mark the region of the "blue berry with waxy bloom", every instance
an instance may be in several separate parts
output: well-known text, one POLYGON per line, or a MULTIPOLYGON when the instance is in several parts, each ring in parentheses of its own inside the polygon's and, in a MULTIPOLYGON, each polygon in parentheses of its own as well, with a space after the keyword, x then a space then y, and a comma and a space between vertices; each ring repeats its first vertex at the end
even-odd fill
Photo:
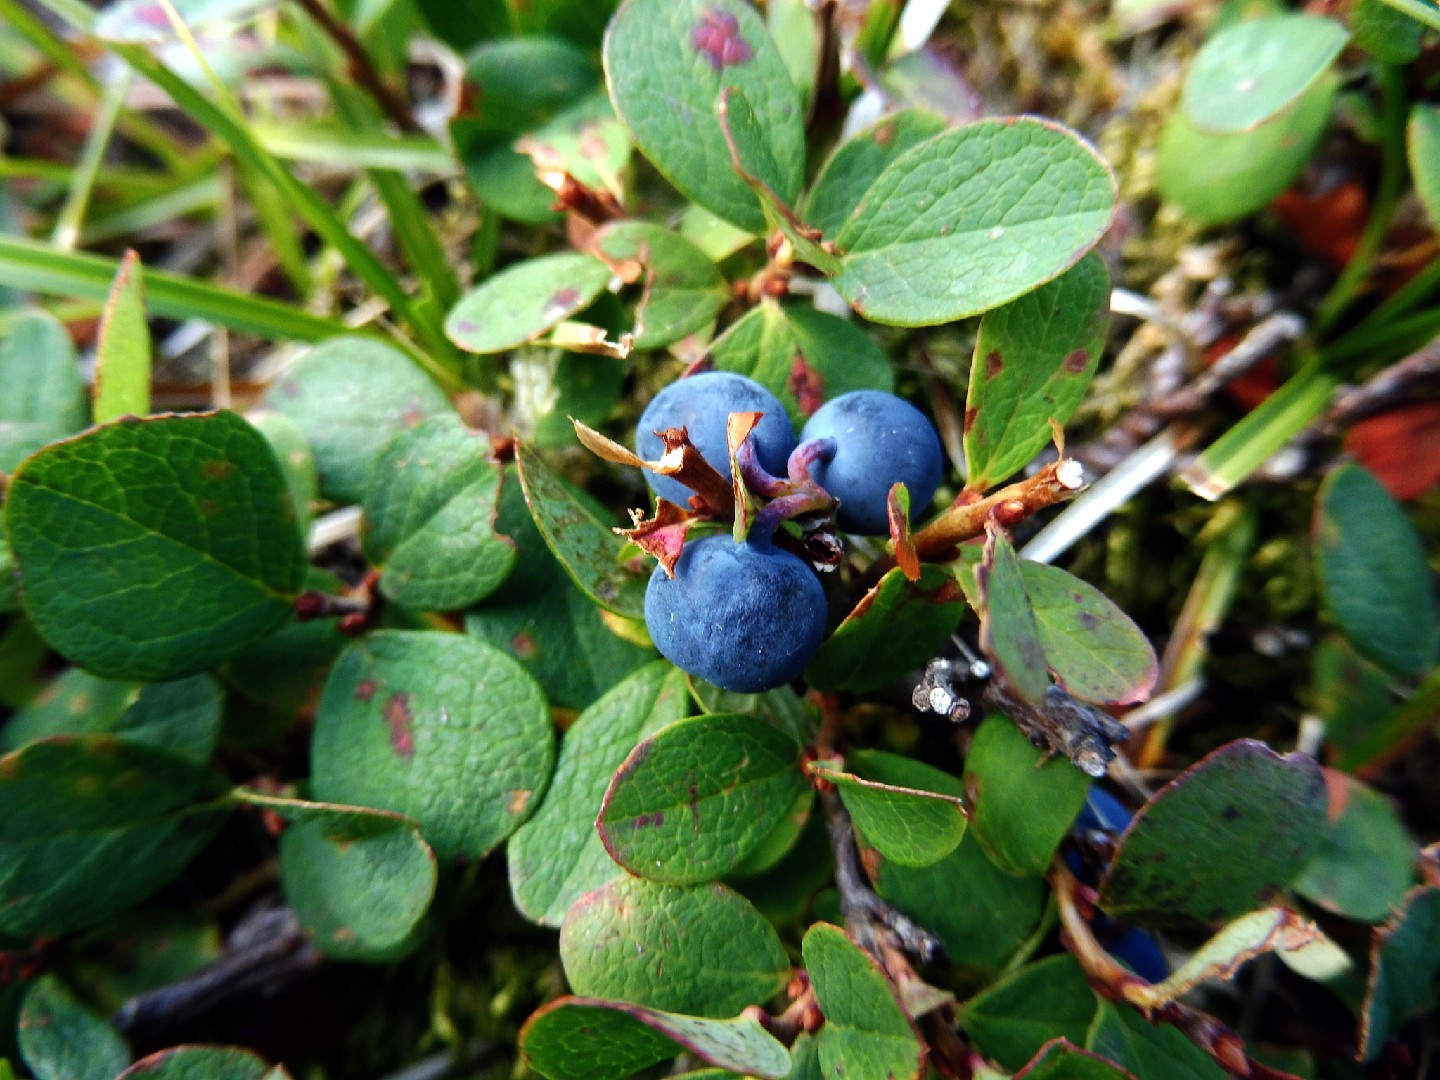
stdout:
POLYGON ((909 491, 912 516, 923 512, 933 499, 944 471, 943 448, 931 422, 918 409, 899 397, 882 391, 864 390, 844 394, 816 410, 801 432, 800 446, 826 439, 834 441, 833 453, 820 453, 810 468, 811 479, 840 502, 836 520, 841 529, 857 534, 881 536, 889 534, 887 498, 894 483, 903 482, 909 491))
MULTIPOLYGON (((656 432, 674 428, 687 428, 691 444, 725 479, 730 478, 727 420, 731 412, 760 412, 765 414, 750 436, 761 464, 772 474, 784 475, 787 459, 796 444, 793 428, 782 403, 762 385, 744 376, 728 372, 706 372, 675 381, 657 394, 642 414, 636 431, 636 452, 650 462, 661 458, 666 448, 656 432)), ((646 479, 654 493, 684 508, 693 492, 675 479, 646 471, 646 479)))
POLYGON ((683 670, 727 690, 756 694, 788 683, 799 676, 817 653, 824 635, 826 615, 825 593, 813 570, 797 556, 773 546, 768 538, 736 542, 728 535, 715 535, 686 542, 672 578, 657 565, 646 590, 645 613, 648 632, 660 653, 683 670))

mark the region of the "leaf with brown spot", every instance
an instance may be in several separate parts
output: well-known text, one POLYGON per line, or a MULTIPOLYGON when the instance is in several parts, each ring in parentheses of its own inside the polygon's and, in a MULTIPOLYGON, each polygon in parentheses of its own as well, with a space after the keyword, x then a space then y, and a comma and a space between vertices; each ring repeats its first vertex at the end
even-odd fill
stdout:
POLYGON ((718 369, 746 375, 769 389, 783 404, 796 430, 826 398, 861 389, 893 391, 893 371, 888 358, 875 342, 857 323, 818 311, 812 306, 766 299, 730 326, 710 347, 709 354, 718 369))
POLYGON ((605 38, 603 58, 613 109, 633 135, 637 147, 682 194, 739 228, 758 235, 769 227, 756 195, 734 170, 717 111, 717 103, 726 89, 742 93, 763 121, 759 126, 764 156, 772 165, 765 178, 781 201, 793 206, 804 180, 804 118, 799 93, 759 13, 743 0, 626 0, 615 14, 605 38))
POLYGON ((319 708, 311 749, 313 794, 317 800, 394 812, 413 818, 439 858, 482 857, 509 836, 533 809, 533 799, 521 813, 514 810, 513 791, 544 792, 554 760, 554 731, 547 703, 538 685, 516 659, 472 636, 457 633, 379 630, 348 646, 332 667, 319 708), (367 680, 380 686, 370 700, 357 699, 356 688, 367 680))
POLYGON ((612 272, 605 262, 588 254, 572 251, 549 254, 517 263, 490 277, 455 304, 446 321, 446 333, 453 343, 469 352, 485 354, 510 350, 538 338, 566 318, 588 306, 607 286, 612 272))
POLYGON ((1226 920, 1251 910, 1269 894, 1292 883, 1319 851, 1326 827, 1326 786, 1317 762, 1304 754, 1281 755, 1255 740, 1238 740, 1222 746, 1176 777, 1141 808, 1121 838, 1118 850, 1101 887, 1100 906, 1118 918, 1147 925, 1226 920))
POLYGON ((970 487, 983 492, 1021 469, 1051 441, 1050 420, 1064 424, 1083 400, 1103 349, 1108 323, 1110 282, 1103 259, 1093 253, 1050 283, 984 315, 977 338, 966 405, 965 447, 970 487))

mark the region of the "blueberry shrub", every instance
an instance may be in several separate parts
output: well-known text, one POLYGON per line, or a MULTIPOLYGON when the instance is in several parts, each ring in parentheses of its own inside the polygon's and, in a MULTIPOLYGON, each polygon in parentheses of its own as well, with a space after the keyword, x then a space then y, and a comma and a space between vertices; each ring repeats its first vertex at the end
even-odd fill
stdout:
POLYGON ((1427 0, 1365 0, 1293 10, 1278 2, 733 0, 0 0, 0 1080, 755 1077, 777 1080, 1181 1080, 1421 1076, 1440 1054, 1440 813, 1436 812, 1440 393, 1440 16, 1427 0))

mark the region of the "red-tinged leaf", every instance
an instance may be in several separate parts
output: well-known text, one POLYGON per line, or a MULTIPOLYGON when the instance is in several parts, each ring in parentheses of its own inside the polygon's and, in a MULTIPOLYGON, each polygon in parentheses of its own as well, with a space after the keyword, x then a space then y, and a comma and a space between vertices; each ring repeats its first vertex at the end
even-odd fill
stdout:
POLYGON ((1436 978, 1440 971, 1440 888, 1425 886, 1412 890, 1389 923, 1375 932, 1371 949, 1371 973, 1361 1016, 1360 1055, 1364 1060, 1373 1060, 1412 1016, 1434 1008, 1436 978))
POLYGON ((1239 739, 1217 749, 1173 779, 1140 810, 1122 836, 1117 853, 1101 886, 1100 906, 1114 917, 1144 925, 1178 924, 1190 920, 1217 922, 1240 916, 1299 877, 1318 852, 1325 833, 1326 789, 1318 764, 1304 754, 1279 755, 1261 742, 1239 739))
POLYGON ((1269 210, 1286 225, 1302 249, 1323 259, 1336 271, 1342 269, 1354 255, 1370 213, 1370 202, 1363 184, 1354 179, 1348 179, 1324 191, 1313 192, 1305 190, 1298 184, 1277 196, 1270 205, 1269 210))
POLYGON ((798 763, 799 751, 794 739, 759 718, 738 714, 714 714, 673 723, 636 746, 614 775, 595 825, 610 857, 633 874, 664 883, 683 885, 717 879, 739 865, 785 818, 809 784, 798 763))
POLYGON ((887 516, 896 562, 908 580, 912 582, 918 581, 921 573, 920 559, 914 545, 910 527, 910 500, 908 490, 903 483, 896 483, 887 495, 887 516))
POLYGON ((1134 1080, 1134 1074, 1117 1064, 1099 1055, 1078 1047, 1065 1038, 1056 1038, 1045 1044, 1022 1070, 1015 1074, 1015 1080, 1098 1080, 1134 1080))
POLYGON ((779 1080, 790 1072, 791 1060, 786 1048, 749 1016, 720 1020, 675 1014, 626 1002, 579 997, 564 997, 551 1002, 531 1016, 520 1033, 521 1052, 532 1069, 551 1080, 616 1080, 685 1051, 707 1064, 744 1074, 779 1080))
POLYGON ((1412 500, 1440 483, 1440 402, 1415 402, 1359 421, 1347 433, 1344 444, 1347 451, 1376 476, 1391 496, 1398 500, 1412 500))
POLYGON ((674 578, 674 567, 682 554, 684 541, 689 529, 700 519, 662 498, 657 500, 655 516, 645 521, 643 511, 631 510, 633 525, 631 529, 615 529, 617 533, 626 537, 659 562, 669 577, 674 578))
POLYGON ((816 1037, 822 1075, 828 1078, 884 1076, 900 1080, 923 1077, 926 1053, 913 1021, 902 1008, 893 984, 873 958, 839 927, 817 922, 806 934, 802 944, 802 958, 826 1021, 816 1037))

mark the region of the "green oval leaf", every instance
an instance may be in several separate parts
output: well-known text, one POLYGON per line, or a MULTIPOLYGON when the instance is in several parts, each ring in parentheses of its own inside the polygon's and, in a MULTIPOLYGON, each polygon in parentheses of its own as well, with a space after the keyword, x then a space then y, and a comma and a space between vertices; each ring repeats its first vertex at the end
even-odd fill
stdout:
POLYGON ((472 605, 492 593, 508 576, 517 558, 513 542, 494 531, 503 472, 493 461, 489 436, 465 428, 456 415, 435 416, 395 438, 377 457, 365 495, 363 541, 367 558, 381 569, 380 588, 391 600, 419 610, 448 611, 472 605))
POLYGON ((965 833, 966 819, 960 780, 921 762, 878 751, 858 751, 845 760, 854 772, 848 774, 829 762, 817 761, 811 770, 835 785, 863 844, 878 851, 885 858, 904 866, 928 866, 941 860, 958 846, 965 833))
POLYGON ((1043 700, 1050 687, 1047 662, 1038 624, 1027 594, 1021 562, 1009 541, 997 528, 993 528, 987 540, 982 561, 975 567, 974 574, 981 600, 980 645, 987 657, 1011 688, 1027 701, 1034 703, 1043 700))
POLYGON ((1412 110, 1407 126, 1407 152, 1416 192, 1433 227, 1440 225, 1440 107, 1418 104, 1412 110))
POLYGON ((24 707, 18 710, 0 729, 0 752, 13 751, 28 743, 50 736, 106 733, 115 725, 137 697, 139 688, 133 682, 104 679, 78 668, 70 668, 50 682, 24 707))
POLYGON ((1049 670, 1063 689, 1082 700, 1111 707, 1145 700, 1158 678, 1158 661, 1146 636, 1122 610, 1092 585, 1058 568, 1028 560, 1020 562, 1021 575, 1049 670))
POLYGON ((288 417, 300 428, 314 453, 321 493, 338 502, 358 503, 362 499, 374 459, 392 438, 428 418, 451 410, 441 389, 404 354, 382 342, 356 337, 333 338, 305 354, 272 384, 264 397, 265 405, 288 417))
POLYGON ((661 348, 708 326, 731 299, 724 278, 709 256, 684 237, 660 225, 639 221, 620 221, 604 227, 595 237, 596 248, 612 261, 635 259, 645 268, 639 283, 645 288, 635 310, 634 346, 643 349, 661 348))
POLYGON ((1365 1061, 1375 1060, 1390 1039, 1396 1037, 1404 1024, 1416 1014, 1433 1008, 1436 1001, 1435 983, 1440 970, 1440 888, 1422 887, 1411 891, 1388 924, 1376 931, 1372 948, 1373 962, 1361 1015, 1360 1056, 1365 1061))
POLYGON ((965 762, 964 789, 969 804, 971 829, 997 865, 1013 874, 1042 876, 1085 801, 1090 785, 1089 777, 1065 761, 1033 746, 1005 716, 991 716, 978 727, 965 762))
POLYGON ((982 492, 1020 470, 1054 439, 1050 421, 1065 424, 1083 400, 1097 366, 1108 329, 1110 280, 1104 261, 1093 252, 1055 280, 983 316, 976 344, 966 401, 964 444, 968 470, 967 487, 982 492))
POLYGON ((229 811, 215 801, 225 789, 209 772, 181 758, 106 735, 52 738, 32 744, 0 759, 0 934, 24 938, 43 934, 58 935, 92 925, 143 900, 175 876, 210 839, 229 811))
POLYGON ((260 409, 246 414, 246 419, 264 435, 284 473, 295 510, 296 519, 303 533, 308 533, 314 514, 314 507, 319 497, 319 478, 314 455, 302 431, 294 421, 273 409, 260 409))
POLYGON ((1171 113, 1162 132, 1156 159, 1156 181, 1161 194, 1198 222, 1211 224, 1233 221, 1262 208, 1293 182, 1309 159, 1327 127, 1338 84, 1336 79, 1323 77, 1286 110, 1252 130, 1222 135, 1200 129, 1182 109, 1171 113))
POLYGON ((689 706, 683 673, 666 662, 654 662, 639 669, 585 710, 564 735, 552 784, 535 815, 516 832, 507 846, 510 883, 516 905, 525 916, 544 925, 559 926, 572 904, 584 894, 624 874, 604 849, 594 825, 612 775, 641 738, 685 716, 689 706))
POLYGON ((519 555, 514 569, 502 587, 465 616, 465 630, 515 657, 540 683, 553 706, 581 710, 633 672, 655 658, 655 650, 612 632, 601 609, 575 585, 548 548, 525 504, 520 482, 508 474, 502 492, 498 531, 514 539, 519 555))
POLYGON ((548 1004, 529 1018, 520 1034, 521 1051, 529 1066, 549 1080, 619 1080, 645 1067, 687 1051, 702 1063, 747 1075, 778 1080, 788 1075, 791 1065, 789 1051, 748 1015, 724 1020, 679 1015, 632 1004, 566 996, 548 1004))
POLYGON ((222 688, 212 676, 202 674, 179 680, 143 686, 134 701, 108 730, 110 734, 133 742, 144 743, 201 765, 206 764, 213 755, 220 736, 224 698, 222 688))
POLYGON ((615 861, 635 875, 670 884, 687 884, 719 878, 741 862, 780 822, 807 785, 798 763, 798 749, 790 737, 752 716, 718 714, 682 720, 665 728, 637 746, 614 775, 596 825, 607 851, 615 861))
POLYGON ((0 385, 7 389, 0 397, 0 472, 13 471, 25 457, 49 443, 77 432, 86 424, 86 402, 74 346, 64 326, 48 313, 37 311, 23 313, 0 344, 0 385))
POLYGON ((37 630, 65 657, 99 675, 146 680, 168 679, 213 668, 282 625, 303 578, 306 557, 283 475, 266 440, 237 414, 219 413, 118 420, 35 454, 12 478, 5 507, 6 528, 21 576, 24 605, 37 630))
POLYGON ((1256 908, 1268 891, 1291 884, 1318 851, 1325 831, 1325 783, 1315 760, 1300 754, 1282 756, 1255 740, 1236 740, 1216 750, 1172 780, 1139 811, 1125 832, 1101 887, 1100 903, 1106 912, 1126 921, 1165 924, 1195 920, 1210 922, 1227 920, 1256 908))
POLYGON ((743 0, 627 0, 615 15, 604 39, 604 69, 612 103, 641 151, 681 193, 722 218, 755 234, 766 231, 766 221, 755 193, 733 169, 730 152, 716 110, 722 91, 733 86, 742 92, 757 116, 775 172, 775 195, 792 206, 802 185, 805 153, 800 97, 759 15, 743 0))
POLYGON ((1215 33, 1196 55, 1182 90, 1181 107, 1199 129, 1217 134, 1232 134, 1254 129, 1290 106, 1325 74, 1349 38, 1341 23, 1322 17, 1296 13, 1232 23, 1215 33))
POLYGON ((1384 922, 1400 905, 1414 878, 1415 846, 1393 807, 1382 795, 1352 777, 1334 770, 1325 770, 1330 805, 1325 830, 1317 855, 1294 884, 1295 891, 1325 909, 1366 923, 1384 922))
POLYGON ((1109 226, 1115 203, 1115 181, 1108 167, 1092 147, 1062 126, 1027 116, 984 121, 946 131, 917 145, 885 167, 833 239, 843 258, 833 284, 858 313, 876 322, 910 326, 938 324, 977 314, 1012 300, 1060 275, 1094 246, 1109 226))
POLYGON ((493 353, 509 350, 536 338, 594 301, 611 279, 610 267, 593 256, 576 252, 560 252, 520 262, 495 275, 460 300, 446 319, 446 335, 459 347, 473 353, 493 353))
POLYGON ((644 599, 648 577, 635 574, 620 561, 625 542, 587 508, 534 451, 521 443, 516 447, 516 458, 526 503, 544 540, 575 584, 594 602, 622 617, 639 620, 644 619, 644 599))
POLYGON ((926 109, 912 108, 898 111, 861 130, 839 145, 826 161, 810 190, 804 206, 804 221, 832 239, 863 199, 866 193, 890 164, 916 146, 939 134, 951 126, 944 116, 926 109))
POLYGON ((282 1066, 270 1067, 257 1055, 246 1049, 192 1045, 175 1047, 147 1056, 120 1075, 116 1080, 289 1080, 289 1074, 282 1066))
POLYGON ((561 930, 560 953, 569 987, 580 996, 619 999, 666 1011, 721 1018, 736 1015, 747 1005, 763 1004, 780 991, 790 976, 789 960, 775 929, 747 900, 719 882, 679 888, 625 876, 581 898, 568 912, 561 930))
POLYGON ((1229 1074, 1175 1026, 1164 1024, 1153 1024, 1128 1006, 1102 1002, 1086 1039, 1086 1048, 1119 1065, 1143 1080, 1224 1080, 1229 1074))
POLYGON ((131 1057, 124 1040, 106 1021, 80 1004, 54 975, 47 975, 36 981, 26 994, 19 1018, 17 1040, 22 1056, 37 1080, 112 1080, 129 1065, 131 1057))
POLYGON ((341 959, 390 960, 405 951, 433 899, 437 878, 436 858, 414 822, 395 814, 323 804, 271 799, 262 803, 293 822, 280 837, 281 878, 286 897, 300 922, 323 952, 341 959))
POLYGON ((903 1009, 891 983, 871 956, 860 948, 841 928, 819 922, 808 930, 802 943, 803 962, 826 1020, 815 1037, 822 1073, 827 1078, 889 1076, 901 1080, 922 1075, 926 1052, 913 1023, 903 1009))
POLYGON ((797 430, 824 402, 852 390, 871 389, 892 392, 894 383, 890 361, 870 336, 852 322, 800 304, 783 305, 767 298, 728 328, 710 347, 710 355, 719 369, 741 373, 764 385, 784 404, 797 430))
POLYGON ((321 801, 393 811, 416 820, 426 840, 442 858, 483 856, 509 836, 533 811, 549 780, 555 743, 545 700, 534 680, 513 659, 469 636, 436 632, 380 631, 350 645, 335 664, 321 700, 312 749, 314 797, 321 801))
POLYGON ((1320 487, 1312 530, 1316 549, 1320 584, 1327 613, 1360 654, 1400 675, 1419 676, 1434 665, 1440 646, 1440 620, 1437 616, 1433 579, 1418 536, 1402 509, 1373 475, 1359 465, 1345 464, 1330 473, 1320 487))
POLYGON ((938 566, 923 565, 919 579, 911 583, 900 568, 893 568, 868 592, 822 646, 806 673, 807 683, 817 689, 831 691, 844 690, 863 693, 885 688, 941 652, 965 612, 965 599, 953 575, 938 566))
MULTIPOLYGON (((588 92, 599 80, 599 73, 588 53, 568 41, 541 35, 507 37, 480 45, 469 54, 464 74, 464 105, 450 125, 458 149, 478 135, 517 135, 538 128, 588 92)), ((448 22, 460 14, 450 8, 448 22)))
POLYGON ((923 868, 906 867, 882 858, 876 878, 877 891, 922 925, 940 935, 948 955, 966 971, 991 978, 1034 931, 1044 911, 1048 889, 1040 877, 1017 877, 1000 870, 986 854, 970 828, 955 850, 935 864, 923 868))
POLYGON ((1010 1071, 1021 1069, 1052 1039, 1063 1038, 1082 1045, 1099 1006, 1097 998, 1074 956, 1064 953, 1018 969, 966 1002, 959 1016, 968 1036, 982 1053, 1010 1071))

